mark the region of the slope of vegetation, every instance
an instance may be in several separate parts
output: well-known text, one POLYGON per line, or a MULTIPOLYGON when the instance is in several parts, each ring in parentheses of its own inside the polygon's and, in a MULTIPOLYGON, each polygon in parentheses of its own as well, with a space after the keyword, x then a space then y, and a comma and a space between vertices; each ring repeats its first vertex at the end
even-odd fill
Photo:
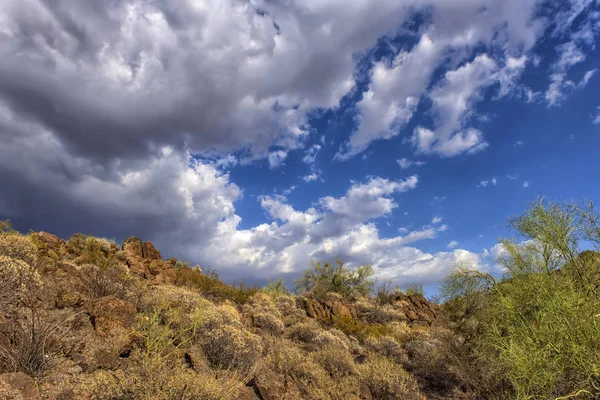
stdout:
POLYGON ((316 263, 298 280, 295 295, 278 279, 264 288, 224 284, 216 274, 174 259, 165 260, 152 244, 132 237, 119 246, 114 241, 77 234, 65 241, 42 231, 21 235, 4 222, 0 226, 0 399, 264 399, 599 399, 600 395, 600 253, 580 249, 600 247, 599 217, 591 205, 556 204, 539 201, 511 224, 520 237, 513 241, 503 241, 504 252, 497 262, 504 270, 503 277, 459 265, 442 283, 443 304, 439 306, 426 300, 417 286, 404 292, 385 283, 376 287, 371 266, 349 269, 342 264, 316 263))

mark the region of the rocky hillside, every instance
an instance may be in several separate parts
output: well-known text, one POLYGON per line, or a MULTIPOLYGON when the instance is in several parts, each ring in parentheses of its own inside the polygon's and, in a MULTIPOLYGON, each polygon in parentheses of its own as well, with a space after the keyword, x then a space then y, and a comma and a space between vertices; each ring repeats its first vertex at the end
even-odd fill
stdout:
POLYGON ((0 399, 246 399, 250 400, 303 399, 395 399, 466 398, 469 389, 451 372, 435 368, 444 362, 449 333, 445 328, 437 306, 418 294, 409 295, 396 291, 350 301, 334 293, 317 298, 308 293, 296 296, 289 293, 240 285, 230 286, 220 281, 215 273, 205 274, 197 267, 192 268, 176 259, 164 259, 152 244, 131 236, 120 246, 107 240, 79 235, 63 240, 42 231, 25 236, 6 229, 0 236, 0 399))

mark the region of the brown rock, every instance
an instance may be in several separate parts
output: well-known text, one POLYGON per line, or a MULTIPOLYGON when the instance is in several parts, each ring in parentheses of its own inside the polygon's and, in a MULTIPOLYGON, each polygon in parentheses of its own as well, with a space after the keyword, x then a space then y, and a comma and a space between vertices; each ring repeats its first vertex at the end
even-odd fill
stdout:
POLYGON ((97 334, 106 337, 110 337, 114 329, 127 329, 131 328, 135 322, 136 308, 131 302, 118 299, 113 296, 106 296, 93 301, 88 306, 90 318, 97 334))
POLYGON ((418 319, 418 317, 416 313, 414 311, 410 310, 408 311, 407 311, 405 315, 412 321, 414 321, 418 319))
POLYGON ((304 309, 309 317, 312 318, 324 320, 333 320, 334 317, 346 317, 358 319, 357 311, 352 304, 338 295, 330 292, 322 301, 302 296, 297 298, 297 306, 302 309, 304 309))
POLYGON ((135 257, 139 257, 139 258, 143 257, 143 244, 141 240, 139 238, 132 236, 125 240, 123 244, 123 250, 127 252, 131 255, 135 257))
POLYGON ((35 380, 22 372, 17 373, 0 374, 0 400, 37 400, 41 398, 35 380))
POLYGON ((46 232, 36 232, 31 234, 38 242, 42 243, 47 251, 53 251, 57 254, 59 253, 61 248, 65 243, 65 242, 56 236, 46 232))
POLYGON ((142 256, 143 258, 153 260, 162 260, 162 256, 160 252, 154 247, 152 243, 148 241, 143 243, 142 256))
POLYGON ((296 385, 292 381, 287 379, 284 375, 275 373, 274 371, 266 370, 258 374, 248 385, 254 389, 255 393, 259 394, 262 399, 267 400, 301 400, 302 398, 301 394, 296 385))
POLYGON ((94 352, 94 355, 92 361, 93 366, 101 369, 105 369, 114 370, 118 369, 120 365, 118 356, 109 351, 105 349, 99 349, 94 352))

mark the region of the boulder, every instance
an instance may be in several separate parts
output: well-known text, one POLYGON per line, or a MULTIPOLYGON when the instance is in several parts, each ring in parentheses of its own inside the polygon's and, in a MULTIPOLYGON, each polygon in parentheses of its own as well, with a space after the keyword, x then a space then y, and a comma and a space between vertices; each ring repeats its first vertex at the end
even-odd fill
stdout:
POLYGON ((357 311, 353 305, 348 301, 333 293, 329 293, 324 299, 320 300, 312 298, 301 296, 297 298, 297 306, 302 309, 304 309, 309 317, 322 320, 332 320, 336 317, 345 317, 358 319, 357 311))
POLYGON ((8 373, 0 375, 0 400, 36 400, 41 399, 35 380, 29 376, 21 372, 16 373, 8 373))
POLYGON ((246 385, 252 387, 255 393, 264 400, 301 400, 302 398, 301 394, 296 385, 291 380, 287 379, 283 374, 279 374, 269 370, 260 371, 260 373, 246 385))
POLYGON ((160 252, 154 247, 152 243, 148 241, 143 243, 142 256, 143 258, 151 260, 162 260, 162 256, 160 252))
POLYGON ((109 337, 119 330, 131 328, 135 322, 136 308, 133 304, 127 301, 116 298, 113 296, 107 296, 91 301, 88 305, 88 312, 93 326, 97 334, 104 337, 109 337))
POLYGON ((56 236, 46 232, 35 232, 31 234, 39 243, 43 244, 44 248, 45 248, 46 252, 51 251, 57 254, 59 254, 62 246, 66 243, 56 236))
POLYGON ((128 253, 132 256, 142 258, 143 256, 143 242, 139 238, 132 236, 124 241, 122 249, 128 253))

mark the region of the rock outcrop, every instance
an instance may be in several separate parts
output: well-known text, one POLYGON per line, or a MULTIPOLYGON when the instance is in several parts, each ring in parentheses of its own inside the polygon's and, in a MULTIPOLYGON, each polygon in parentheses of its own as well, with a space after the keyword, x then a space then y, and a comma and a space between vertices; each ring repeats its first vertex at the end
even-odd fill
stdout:
POLYGON ((326 321, 327 320, 331 321, 335 318, 341 318, 348 317, 357 319, 358 317, 355 307, 351 303, 335 293, 329 293, 321 300, 303 296, 298 297, 296 301, 297 306, 306 311, 308 317, 326 321))
POLYGON ((37 400, 41 398, 35 380, 29 376, 21 372, 17 373, 8 373, 0 375, 0 400, 37 400))
MULTIPOLYGON (((336 294, 330 293, 323 299, 319 299, 303 296, 299 296, 296 301, 297 307, 306 311, 307 316, 322 321, 332 321, 336 318, 348 318, 364 320, 368 320, 367 315, 357 308, 356 304, 348 301, 336 294)), ((440 315, 438 306, 425 299, 423 295, 419 294, 414 294, 408 295, 400 293, 395 296, 390 306, 394 311, 394 319, 414 325, 431 326, 439 319, 440 315)))
POLYGON ((167 284, 172 283, 175 275, 174 262, 171 260, 163 261, 161 253, 157 250, 151 242, 142 242, 142 240, 136 237, 130 237, 124 241, 122 248, 125 253, 125 260, 127 265, 133 273, 142 277, 148 280, 150 284, 167 284))

